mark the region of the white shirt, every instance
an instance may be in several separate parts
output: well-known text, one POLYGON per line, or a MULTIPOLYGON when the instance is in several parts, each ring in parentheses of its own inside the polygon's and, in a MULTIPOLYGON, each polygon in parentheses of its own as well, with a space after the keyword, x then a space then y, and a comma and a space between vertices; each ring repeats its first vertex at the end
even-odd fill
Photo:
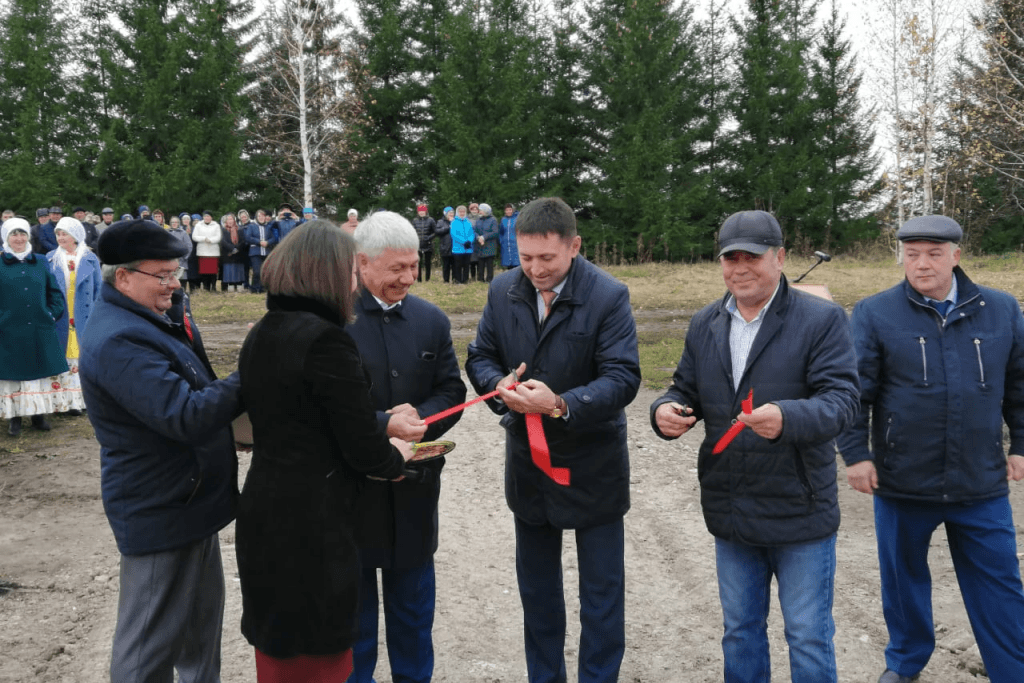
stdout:
POLYGON ((779 290, 778 284, 771 297, 751 321, 747 322, 739 311, 734 296, 730 295, 726 303, 726 307, 731 316, 731 321, 729 337, 734 389, 738 391, 740 383, 752 345, 764 319, 766 312, 770 307, 779 290))

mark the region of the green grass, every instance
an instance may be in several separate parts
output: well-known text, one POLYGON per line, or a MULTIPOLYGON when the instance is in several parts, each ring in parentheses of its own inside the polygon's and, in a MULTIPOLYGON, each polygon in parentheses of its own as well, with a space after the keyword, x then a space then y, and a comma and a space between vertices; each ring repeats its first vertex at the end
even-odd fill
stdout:
POLYGON ((683 336, 676 330, 638 331, 638 345, 641 373, 645 386, 651 389, 660 390, 667 388, 681 356, 684 345, 683 336))

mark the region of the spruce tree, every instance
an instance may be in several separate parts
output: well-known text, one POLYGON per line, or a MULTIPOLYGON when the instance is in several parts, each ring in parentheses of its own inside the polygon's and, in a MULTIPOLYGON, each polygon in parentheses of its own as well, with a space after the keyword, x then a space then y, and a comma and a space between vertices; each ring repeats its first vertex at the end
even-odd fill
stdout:
POLYGON ((732 211, 755 209, 769 211, 777 217, 787 234, 789 244, 798 249, 807 248, 822 237, 826 221, 819 210, 822 198, 814 193, 824 174, 824 163, 818 154, 819 131, 810 83, 809 54, 813 37, 808 32, 817 8, 798 0, 781 3, 771 0, 749 0, 748 15, 733 25, 739 37, 739 63, 733 98, 732 110, 736 125, 730 147, 732 170, 730 181, 732 211))
POLYGON ((655 257, 678 258, 700 246, 702 229, 691 220, 707 197, 707 186, 698 169, 696 148, 710 134, 703 106, 705 83, 698 77, 702 70, 694 48, 690 6, 673 7, 661 0, 638 0, 626 3, 615 0, 596 0, 588 5, 587 71, 594 96, 592 111, 597 172, 592 200, 594 216, 603 228, 602 241, 616 245, 626 257, 644 260, 655 257))
POLYGON ((61 203, 67 199, 60 181, 69 139, 67 115, 67 82, 63 76, 67 54, 61 49, 67 34, 63 19, 54 0, 10 0, 7 12, 0 20, 5 27, 4 39, 0 43, 0 193, 5 207, 28 214, 37 207, 61 203))
POLYGON ((845 38, 846 22, 840 18, 836 1, 832 0, 830 14, 822 29, 816 51, 817 59, 813 66, 812 92, 816 106, 820 133, 817 155, 826 165, 822 181, 813 191, 823 201, 812 207, 814 222, 823 226, 818 233, 818 246, 827 250, 834 244, 843 245, 869 237, 878 226, 867 210, 877 165, 872 149, 874 137, 871 112, 864 112, 859 101, 861 78, 850 50, 850 42, 845 38))
POLYGON ((103 134, 104 147, 96 169, 103 193, 122 205, 132 207, 141 203, 163 206, 166 210, 226 210, 236 208, 237 196, 246 185, 248 172, 241 157, 242 91, 245 83, 242 41, 231 24, 251 15, 251 0, 123 0, 115 12, 124 29, 111 35, 111 57, 102 64, 111 74, 109 101, 116 114, 103 134))

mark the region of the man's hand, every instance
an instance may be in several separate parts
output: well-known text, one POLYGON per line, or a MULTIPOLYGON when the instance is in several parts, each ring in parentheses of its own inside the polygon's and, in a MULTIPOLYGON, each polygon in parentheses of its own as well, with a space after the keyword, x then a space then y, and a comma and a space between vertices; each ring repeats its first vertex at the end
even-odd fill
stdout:
POLYGON ((780 408, 776 404, 768 403, 755 409, 749 414, 741 413, 736 419, 747 424, 756 434, 767 439, 775 439, 781 435, 783 427, 783 416, 780 408))
POLYGON ((496 387, 502 400, 510 410, 521 413, 533 413, 550 414, 556 406, 556 394, 544 383, 538 380, 529 380, 518 385, 512 390, 505 388, 516 382, 526 369, 525 363, 521 363, 515 372, 500 381, 496 387))
POLYGON ((847 467, 847 473, 848 483, 857 491, 868 494, 873 494, 874 490, 878 488, 878 480, 876 468, 871 460, 866 460, 847 467))
POLYGON ((394 407, 385 412, 391 416, 387 425, 387 435, 408 442, 418 442, 426 432, 427 424, 419 417, 418 413, 414 407, 406 403, 394 407))
POLYGON ((660 405, 655 412, 655 422, 660 432, 667 437, 674 438, 686 433, 696 422, 696 417, 692 416, 692 409, 675 402, 668 402, 660 405))
POLYGON ((1007 463, 1007 473, 1009 481, 1019 481, 1024 479, 1024 456, 1012 454, 1008 456, 1007 463))

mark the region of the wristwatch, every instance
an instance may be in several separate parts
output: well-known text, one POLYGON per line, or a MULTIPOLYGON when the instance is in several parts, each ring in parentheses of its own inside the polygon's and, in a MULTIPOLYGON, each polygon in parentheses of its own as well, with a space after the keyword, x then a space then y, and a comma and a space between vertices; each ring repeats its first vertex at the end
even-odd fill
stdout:
POLYGON ((566 405, 564 399, 560 396, 556 394, 555 405, 549 416, 553 418, 558 418, 562 417, 565 413, 566 409, 566 405))

